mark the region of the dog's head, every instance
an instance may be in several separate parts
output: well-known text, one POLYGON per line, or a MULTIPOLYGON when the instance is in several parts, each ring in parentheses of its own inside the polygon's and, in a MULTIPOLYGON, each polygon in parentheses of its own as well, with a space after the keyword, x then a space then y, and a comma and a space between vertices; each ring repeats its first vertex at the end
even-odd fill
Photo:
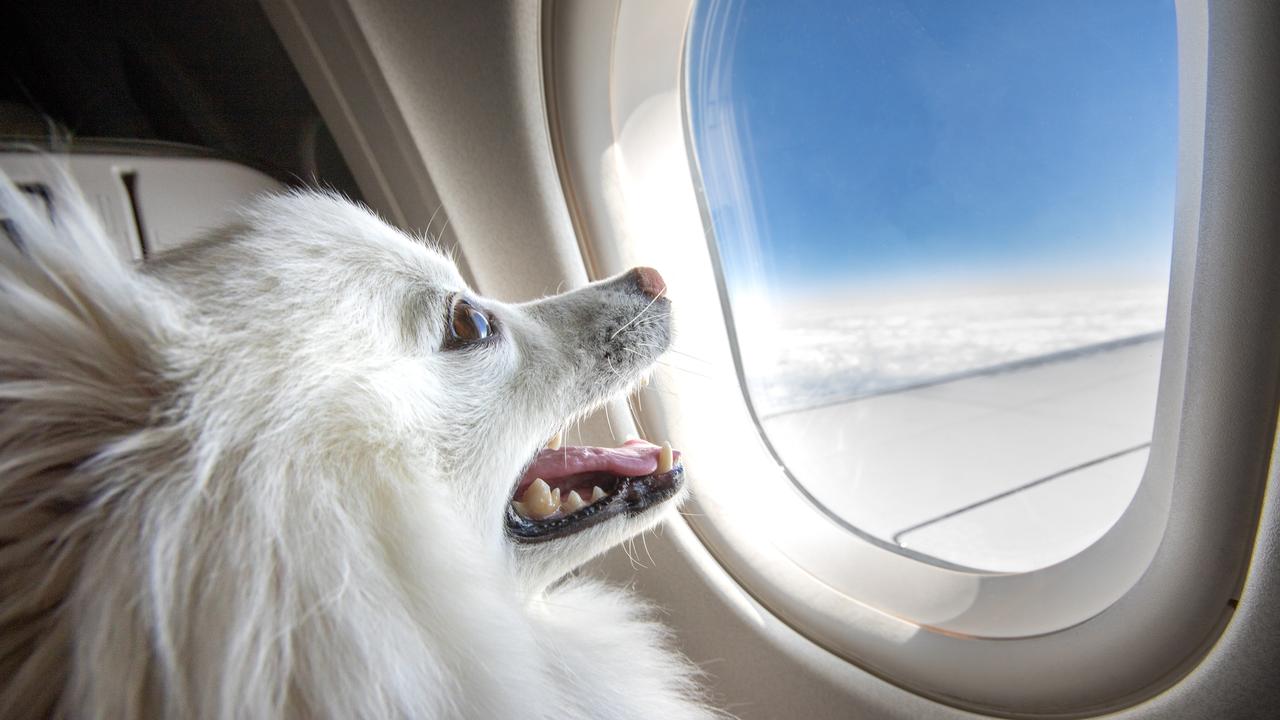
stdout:
POLYGON ((635 439, 617 448, 563 447, 559 430, 640 383, 670 341, 670 306, 660 274, 645 267, 557 296, 522 304, 504 304, 471 292, 448 257, 390 227, 359 207, 327 195, 299 194, 264 200, 223 236, 156 264, 156 272, 174 282, 208 325, 201 350, 210 374, 197 385, 211 393, 212 404, 234 407, 232 424, 247 443, 267 438, 354 466, 399 463, 412 466, 404 476, 431 486, 429 495, 514 556, 522 578, 539 587, 602 551, 654 525, 684 490, 678 453, 635 439))

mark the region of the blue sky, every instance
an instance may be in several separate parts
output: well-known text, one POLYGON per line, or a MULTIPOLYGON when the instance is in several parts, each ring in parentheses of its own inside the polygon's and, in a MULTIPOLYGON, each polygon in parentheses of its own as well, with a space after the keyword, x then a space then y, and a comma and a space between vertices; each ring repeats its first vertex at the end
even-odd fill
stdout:
POLYGON ((1176 157, 1176 41, 1172 0, 809 0, 793 2, 703 0, 692 30, 689 91, 694 137, 727 274, 748 254, 780 285, 828 286, 933 275, 980 278, 1024 274, 1162 281, 1168 270, 1176 157), (755 232, 741 232, 730 205, 749 196, 755 232), (744 168, 747 189, 734 196, 733 167, 744 168), (732 115, 732 126, 707 109, 713 106, 732 115), (714 135, 727 129, 734 142, 721 144, 714 135))

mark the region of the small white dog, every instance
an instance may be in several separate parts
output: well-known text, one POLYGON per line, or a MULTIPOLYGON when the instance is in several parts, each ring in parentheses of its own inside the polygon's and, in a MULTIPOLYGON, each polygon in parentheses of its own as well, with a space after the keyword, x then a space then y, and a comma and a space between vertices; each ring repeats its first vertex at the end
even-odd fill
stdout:
POLYGON ((684 495, 682 466, 669 450, 635 440, 619 448, 559 448, 557 429, 635 386, 669 342, 668 304, 659 274, 644 268, 566 294, 517 306, 482 299, 469 291, 449 259, 350 203, 326 194, 297 193, 265 199, 191 249, 138 267, 115 252, 80 200, 60 192, 51 225, 0 177, 0 208, 13 242, 0 235, 0 713, 3 717, 146 718, 706 718, 716 714, 698 701, 696 668, 670 648, 668 635, 631 596, 589 580, 564 576, 589 558, 655 525, 684 495))

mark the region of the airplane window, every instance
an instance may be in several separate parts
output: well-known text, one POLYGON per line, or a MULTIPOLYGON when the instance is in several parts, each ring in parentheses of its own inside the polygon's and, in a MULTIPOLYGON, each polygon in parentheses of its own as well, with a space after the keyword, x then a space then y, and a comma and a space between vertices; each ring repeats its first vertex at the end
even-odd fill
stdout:
POLYGON ((1177 88, 1174 6, 1170 0, 1085 0, 1055 3, 1008 0, 817 0, 800 3, 720 0, 700 3, 693 18, 688 53, 688 120, 735 333, 743 384, 762 433, 798 485, 827 513, 850 527, 906 552, 973 569, 1018 572, 1045 567, 1076 554, 1110 529, 1140 484, 1152 433, 1171 248, 1176 150, 1177 88))

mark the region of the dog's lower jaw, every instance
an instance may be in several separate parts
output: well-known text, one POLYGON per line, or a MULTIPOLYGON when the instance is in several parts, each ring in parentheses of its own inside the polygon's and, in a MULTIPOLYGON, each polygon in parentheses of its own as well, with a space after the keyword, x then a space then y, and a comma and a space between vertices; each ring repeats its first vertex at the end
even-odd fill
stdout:
POLYGON ((616 547, 655 528, 675 515, 679 506, 688 498, 689 490, 686 484, 674 495, 657 506, 652 507, 637 515, 618 515, 601 524, 570 536, 542 543, 530 544, 511 543, 521 584, 530 597, 540 596, 558 581, 593 559, 616 547))

